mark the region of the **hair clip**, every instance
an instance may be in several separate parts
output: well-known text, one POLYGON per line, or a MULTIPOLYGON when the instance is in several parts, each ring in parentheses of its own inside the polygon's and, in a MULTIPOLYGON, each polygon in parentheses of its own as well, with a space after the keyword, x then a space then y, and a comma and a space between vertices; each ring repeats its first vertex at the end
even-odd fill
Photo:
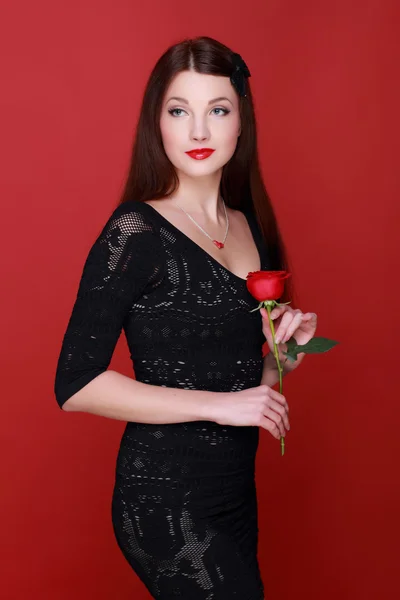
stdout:
POLYGON ((251 76, 250 72, 246 64, 239 53, 232 53, 231 58, 234 69, 230 77, 230 80, 232 84, 236 89, 240 96, 246 97, 247 87, 246 82, 246 78, 251 76))

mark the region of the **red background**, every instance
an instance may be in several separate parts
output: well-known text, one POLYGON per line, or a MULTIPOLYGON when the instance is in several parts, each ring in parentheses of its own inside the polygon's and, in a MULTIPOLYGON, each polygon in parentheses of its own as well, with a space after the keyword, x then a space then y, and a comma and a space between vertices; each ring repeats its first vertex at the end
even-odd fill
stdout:
MULTIPOLYGON (((259 129, 260 153, 264 174, 293 263, 302 310, 318 313, 318 334, 341 342, 326 355, 308 356, 299 370, 284 379, 284 393, 291 407, 291 430, 286 439, 286 454, 282 459, 279 444, 263 429, 257 463, 260 524, 260 562, 268 600, 377 600, 398 597, 399 527, 399 388, 396 377, 395 342, 398 334, 399 156, 399 105, 400 14, 398 1, 253 0, 242 3, 133 2, 129 0, 86 0, 63 2, 15 0, 4 4, 0 42, 4 65, 1 99, 2 269, 2 405, 1 432, 3 472, 1 495, 2 536, 0 597, 9 600, 150 598, 117 547, 112 530, 110 508, 116 454, 124 423, 85 414, 60 412, 53 395, 55 365, 87 251, 118 199, 127 169, 132 137, 146 80, 157 58, 171 44, 194 35, 211 35, 242 54, 251 69, 259 129)), ((125 339, 122 335, 110 366, 126 374, 131 373, 125 339)))

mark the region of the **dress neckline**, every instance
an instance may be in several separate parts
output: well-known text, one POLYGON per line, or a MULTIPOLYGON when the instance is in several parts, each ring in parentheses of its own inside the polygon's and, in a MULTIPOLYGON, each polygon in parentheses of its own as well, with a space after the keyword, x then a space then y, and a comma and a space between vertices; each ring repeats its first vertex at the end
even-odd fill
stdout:
MULTIPOLYGON (((163 222, 167 224, 188 243, 195 247, 200 251, 205 254, 208 258, 231 276, 245 284, 247 280, 237 275, 227 268, 203 248, 178 228, 165 217, 156 209, 152 205, 141 200, 140 204, 150 207, 151 211, 157 215, 163 222)), ((253 220, 249 215, 248 211, 242 209, 238 209, 244 214, 258 252, 260 266, 258 270, 262 270, 262 257, 261 244, 258 233, 255 229, 257 224, 253 222, 253 220)))

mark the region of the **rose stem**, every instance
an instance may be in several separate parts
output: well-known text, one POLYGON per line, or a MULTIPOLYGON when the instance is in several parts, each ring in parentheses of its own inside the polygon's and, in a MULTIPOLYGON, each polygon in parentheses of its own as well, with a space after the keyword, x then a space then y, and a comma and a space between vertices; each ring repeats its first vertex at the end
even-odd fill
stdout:
MULTIPOLYGON (((271 305, 275 306, 275 301, 265 301, 264 305, 267 311, 268 315, 269 322, 272 334, 273 341, 274 347, 274 355, 276 360, 279 376, 279 391, 282 395, 283 382, 282 381, 282 372, 283 370, 280 364, 278 347, 275 341, 275 331, 273 321, 271 317, 271 305)), ((285 441, 284 436, 281 436, 281 455, 284 456, 285 446, 285 441)))

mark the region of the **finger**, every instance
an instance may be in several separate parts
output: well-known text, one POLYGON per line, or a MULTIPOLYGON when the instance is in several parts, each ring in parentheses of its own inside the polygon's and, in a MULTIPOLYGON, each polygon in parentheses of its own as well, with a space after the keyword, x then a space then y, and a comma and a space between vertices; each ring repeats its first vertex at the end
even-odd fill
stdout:
POLYGON ((284 343, 288 341, 292 336, 298 328, 303 321, 303 314, 301 313, 297 315, 296 315, 293 320, 292 322, 287 329, 283 338, 282 337, 282 342, 284 343))
POLYGON ((295 312, 285 312, 285 313, 282 317, 282 319, 277 330, 275 334, 275 339, 276 343, 280 343, 284 338, 286 335, 286 333, 295 316, 295 312))
POLYGON ((281 437, 281 435, 279 429, 276 423, 265 417, 261 418, 260 426, 273 435, 278 441, 281 437))
POLYGON ((275 307, 271 312, 271 316, 274 320, 286 311, 284 309, 287 307, 275 307))
MULTIPOLYGON (((288 309, 287 305, 282 307, 276 307, 271 311, 270 315, 272 320, 276 319, 288 309)), ((264 319, 268 320, 268 313, 266 308, 262 307, 260 310, 260 312, 264 319)))
MULTIPOLYGON (((264 309, 260 309, 260 311, 263 317, 262 328, 263 326, 263 333, 270 343, 269 345, 271 348, 272 336, 272 331, 271 324, 269 320, 267 311, 264 309)), ((273 321, 277 319, 279 315, 275 314, 273 316, 271 312, 271 320, 273 321)), ((275 324, 275 329, 279 326, 275 324)))
MULTIPOLYGON (((270 314, 272 320, 274 320, 278 318, 280 314, 280 312, 276 310, 278 309, 273 309, 270 314)), ((263 307, 260 310, 260 312, 263 318, 264 319, 268 322, 269 322, 267 310, 263 307)))
POLYGON ((287 411, 289 411, 289 407, 286 399, 285 396, 280 393, 272 388, 269 388, 269 395, 271 399, 276 401, 280 403, 287 411))
POLYGON ((266 417, 275 423, 278 429, 281 436, 285 436, 286 435, 286 431, 284 423, 282 417, 279 413, 274 411, 269 408, 267 408, 264 412, 264 416, 266 417))
POLYGON ((317 320, 317 315, 318 314, 309 312, 310 313, 304 313, 303 316, 303 321, 317 320))
POLYGON ((290 425, 288 415, 286 410, 282 405, 277 402, 272 400, 269 405, 269 406, 267 410, 270 409, 279 415, 283 421, 285 427, 288 431, 290 429, 290 425))

